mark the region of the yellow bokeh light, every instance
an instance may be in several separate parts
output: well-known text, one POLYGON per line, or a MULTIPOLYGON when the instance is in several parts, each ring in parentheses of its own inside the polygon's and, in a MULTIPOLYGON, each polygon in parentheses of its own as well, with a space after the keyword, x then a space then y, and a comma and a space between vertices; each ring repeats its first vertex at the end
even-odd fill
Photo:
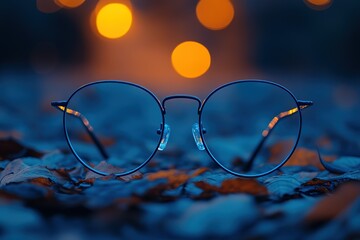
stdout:
POLYGON ((110 39, 114 39, 119 38, 125 35, 129 30, 131 26, 132 22, 132 14, 130 10, 126 5, 118 3, 111 3, 102 7, 97 14, 96 19, 96 26, 99 33, 103 36, 110 39))
POLYGON ((64 7, 70 8, 74 8, 79 6, 85 2, 85 0, 55 0, 55 1, 59 6, 64 7))
POLYGON ((196 10, 196 14, 198 19, 203 26, 209 29, 214 30, 220 30, 226 28, 230 24, 234 17, 234 8, 232 2, 229 0, 200 0, 197 5, 196 10))
POLYGON ((184 77, 189 78, 194 78, 198 77, 202 75, 209 69, 211 62, 211 57, 209 52, 207 48, 201 44, 197 42, 193 41, 187 41, 178 45, 173 51, 171 57, 172 64, 177 73, 184 77))

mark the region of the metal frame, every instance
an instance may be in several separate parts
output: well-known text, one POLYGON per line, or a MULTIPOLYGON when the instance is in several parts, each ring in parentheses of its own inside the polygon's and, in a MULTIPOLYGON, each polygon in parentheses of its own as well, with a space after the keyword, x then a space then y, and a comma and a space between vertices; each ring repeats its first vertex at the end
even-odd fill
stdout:
POLYGON ((277 166, 273 169, 261 174, 243 174, 235 172, 227 168, 223 165, 215 158, 211 152, 208 147, 202 131, 200 131, 201 137, 204 143, 205 149, 211 158, 223 169, 229 173, 239 177, 250 178, 260 177, 271 173, 275 171, 285 164, 291 156, 295 150, 297 146, 301 134, 302 126, 302 118, 300 106, 299 102, 293 94, 286 88, 279 84, 264 80, 260 80, 252 79, 250 80, 241 80, 228 83, 219 87, 214 90, 206 97, 201 106, 199 113, 199 126, 203 127, 202 126, 201 118, 201 114, 207 102, 213 94, 222 89, 231 85, 236 84, 254 82, 273 85, 282 89, 288 93, 292 97, 296 104, 299 114, 299 126, 298 135, 295 143, 292 149, 286 158, 277 166))
POLYGON ((107 80, 103 81, 98 81, 83 85, 71 94, 67 101, 57 101, 50 103, 54 106, 57 103, 62 103, 65 108, 63 112, 63 128, 68 145, 72 152, 82 165, 94 172, 100 175, 106 176, 111 174, 97 170, 92 167, 83 160, 81 158, 76 152, 71 143, 67 130, 66 125, 66 121, 67 107, 73 96, 78 92, 84 88, 90 86, 103 83, 107 83, 124 84, 139 88, 150 94, 154 99, 157 103, 160 109, 162 117, 161 131, 158 143, 152 154, 148 157, 149 158, 136 168, 123 173, 113 174, 116 176, 123 176, 134 173, 140 169, 148 163, 156 153, 161 141, 163 137, 165 120, 165 111, 160 102, 157 98, 152 92, 145 88, 139 85, 132 83, 123 81, 115 80, 107 80))
POLYGON ((124 84, 139 88, 151 95, 158 105, 162 115, 161 131, 159 133, 159 140, 157 145, 152 154, 140 165, 136 168, 123 173, 113 174, 116 176, 124 176, 135 172, 147 164, 153 157, 156 153, 163 137, 164 133, 165 119, 166 109, 165 105, 167 101, 174 99, 188 99, 196 101, 198 104, 198 117, 199 115, 198 123, 201 130, 200 135, 206 151, 213 161, 219 165, 224 170, 229 173, 239 177, 249 178, 260 177, 271 173, 275 171, 285 164, 294 152, 298 144, 300 138, 302 127, 302 120, 301 109, 311 106, 314 102, 308 101, 298 100, 288 89, 281 85, 270 81, 253 79, 249 80, 240 80, 228 83, 218 87, 214 90, 202 101, 198 97, 190 95, 182 94, 167 96, 160 102, 158 98, 149 90, 139 85, 125 81, 113 80, 97 81, 82 86, 72 93, 67 101, 53 101, 51 105, 63 111, 63 128, 68 145, 75 156, 81 163, 84 166, 96 173, 105 176, 111 174, 94 169, 88 164, 77 154, 70 141, 66 126, 66 114, 68 114, 68 104, 76 93, 80 91, 84 88, 90 86, 103 83, 107 83, 124 84), (204 135, 205 132, 202 126, 202 114, 204 107, 213 94, 224 88, 235 84, 248 83, 250 82, 254 82, 272 85, 280 88, 288 93, 296 103, 296 108, 299 113, 299 127, 297 139, 292 149, 285 159, 278 165, 275 168, 260 174, 243 174, 235 172, 227 168, 218 161, 213 155, 207 145, 204 135))

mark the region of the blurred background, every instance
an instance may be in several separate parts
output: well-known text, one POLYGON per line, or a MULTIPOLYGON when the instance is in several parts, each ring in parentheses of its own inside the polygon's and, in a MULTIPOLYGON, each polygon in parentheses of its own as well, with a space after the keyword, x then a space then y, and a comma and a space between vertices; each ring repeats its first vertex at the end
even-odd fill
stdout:
POLYGON ((0 8, 0 28, 2 36, 0 40, 0 69, 2 73, 19 73, 30 74, 49 84, 68 83, 78 85, 100 79, 121 79, 142 84, 154 91, 165 92, 178 92, 207 91, 223 83, 242 78, 266 78, 270 76, 280 76, 290 82, 294 76, 307 76, 303 81, 313 77, 322 78, 332 76, 347 81, 354 81, 360 72, 360 17, 358 13, 360 6, 358 1, 315 0, 269 1, 253 1, 178 0, 174 1, 158 0, 149 1, 143 0, 22 0, 20 1, 2 1, 0 8), (209 68, 189 70, 197 72, 187 79, 186 73, 178 73, 171 58, 174 49, 184 41, 195 41, 203 45, 211 55, 197 60, 205 64, 211 60, 209 68))
MULTIPOLYGON (((209 238, 239 236, 249 239, 265 239, 269 238, 289 239, 289 228, 292 238, 305 239, 305 234, 311 232, 314 239, 359 239, 360 202, 352 203, 359 195, 358 184, 333 193, 337 186, 352 179, 359 179, 359 171, 351 171, 343 175, 335 175, 323 170, 315 148, 319 148, 324 160, 343 159, 336 164, 346 170, 358 169, 358 159, 346 156, 360 157, 360 0, 10 0, 1 0, 0 5, 0 239, 28 239, 31 235, 38 239, 84 239, 117 239, 122 235, 131 239, 164 238, 199 237, 209 238), (254 179, 235 178, 216 166, 205 151, 199 151, 194 143, 191 128, 199 119, 197 102, 178 99, 166 103, 166 123, 171 126, 171 135, 165 150, 157 152, 142 174, 120 180, 108 178, 94 180, 96 175, 83 168, 70 151, 64 136, 63 114, 49 105, 54 100, 66 100, 80 85, 106 79, 124 80, 142 85, 152 91, 161 100, 170 94, 193 94, 203 99, 217 86, 239 79, 264 79, 279 83, 289 89, 299 100, 314 100, 314 105, 302 111, 302 133, 297 149, 281 173, 254 179), (318 197, 326 194, 330 197, 318 202, 318 197)), ((221 111, 208 115, 207 136, 211 136, 211 129, 225 130, 213 138, 218 155, 228 161, 229 166, 242 166, 241 154, 250 149, 251 143, 259 142, 243 134, 237 138, 230 138, 236 128, 248 132, 258 119, 269 121, 262 114, 274 109, 269 120, 277 113, 291 108, 281 94, 261 95, 247 89, 244 94, 227 92, 211 105, 221 111), (241 116, 233 114, 225 115, 228 109, 238 111, 241 104, 231 105, 244 96, 254 104, 242 104, 248 107, 241 116)), ((154 129, 145 127, 151 115, 157 113, 149 100, 142 101, 141 106, 145 114, 138 114, 140 108, 126 103, 135 98, 135 93, 118 94, 110 91, 102 91, 104 99, 113 104, 104 104, 90 94, 85 94, 82 112, 89 110, 88 116, 98 120, 105 133, 113 133, 125 127, 130 138, 126 144, 115 145, 112 138, 105 138, 105 146, 113 146, 130 159, 148 148, 151 155, 155 147, 144 140, 146 132, 155 135, 161 121, 156 118, 154 129), (136 139, 142 149, 133 148, 136 139), (126 110, 114 110, 122 104, 126 110), (128 119, 121 117, 125 111, 128 119)), ((267 148, 272 157, 293 147, 284 141, 267 148)), ((77 145, 88 155, 92 154, 84 143, 91 143, 84 134, 77 145)), ((287 124, 282 124, 278 129, 297 137, 298 131, 290 132, 287 124)), ((78 120, 75 130, 82 128, 78 120)))
MULTIPOLYGON (((360 1, 318 0, 293 0, 289 1, 275 0, 270 1, 248 0, 219 1, 213 0, 151 0, 20 0, 16 1, 1 1, 0 6, 0 85, 2 89, 1 136, 20 136, 25 128, 35 129, 36 137, 49 138, 49 132, 42 130, 46 120, 39 117, 39 111, 53 112, 49 101, 66 99, 80 85, 98 80, 109 79, 125 80, 143 85, 161 97, 175 93, 197 94, 202 99, 214 88, 224 83, 240 79, 259 78, 278 82, 291 89, 298 98, 314 100, 317 107, 305 112, 305 130, 319 137, 326 135, 336 126, 346 126, 350 120, 350 127, 339 127, 339 131, 354 140, 360 131, 357 123, 359 119, 360 29, 360 1), (318 126, 325 122, 329 128, 319 130, 318 126)), ((52 124, 60 135, 61 116, 54 113, 58 121, 52 124)))

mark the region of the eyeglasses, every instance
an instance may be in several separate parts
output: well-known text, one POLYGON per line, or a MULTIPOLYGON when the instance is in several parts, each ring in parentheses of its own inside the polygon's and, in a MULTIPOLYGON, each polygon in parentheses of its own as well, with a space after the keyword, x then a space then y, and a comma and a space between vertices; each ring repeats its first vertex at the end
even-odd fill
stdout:
POLYGON ((242 80, 233 82, 220 86, 213 91, 202 101, 197 97, 189 95, 177 95, 167 96, 161 101, 151 92, 143 87, 129 82, 109 80, 90 83, 79 88, 71 95, 67 101, 54 101, 50 104, 63 112, 63 124, 66 140, 72 152, 79 161, 86 167, 97 174, 122 176, 133 173, 146 165, 154 156, 157 150, 164 151, 170 135, 170 127, 165 120, 167 102, 176 99, 187 99, 195 101, 198 105, 197 111, 198 121, 192 125, 192 134, 199 150, 205 150, 211 158, 216 163, 227 172, 240 177, 259 177, 270 173, 281 167, 290 158, 298 143, 302 126, 301 110, 312 105, 312 101, 297 100, 295 96, 287 89, 279 84, 262 80, 242 80))

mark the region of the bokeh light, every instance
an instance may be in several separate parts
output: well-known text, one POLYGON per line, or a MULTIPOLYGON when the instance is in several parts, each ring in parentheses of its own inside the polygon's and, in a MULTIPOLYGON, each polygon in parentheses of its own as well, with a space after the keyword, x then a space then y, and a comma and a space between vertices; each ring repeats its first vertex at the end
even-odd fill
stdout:
MULTIPOLYGON (((69 8, 74 8, 79 6, 85 2, 85 0, 56 0, 56 2, 59 6, 69 8)), ((48 1, 50 0, 46 0, 48 1)))
POLYGON ((331 5, 332 1, 333 0, 305 0, 308 6, 316 10, 323 10, 327 8, 331 5))
POLYGON ((48 0, 36 0, 36 6, 39 11, 45 13, 53 13, 59 10, 60 8, 55 2, 48 0))
POLYGON ((196 10, 196 14, 198 19, 203 26, 209 29, 214 30, 220 30, 226 28, 230 24, 234 17, 234 8, 232 2, 229 0, 200 0, 197 5, 196 10))
POLYGON ((114 39, 119 38, 125 35, 129 30, 131 26, 132 22, 132 13, 130 9, 126 5, 118 3, 111 3, 102 7, 97 14, 96 19, 96 26, 98 31, 102 36, 110 39, 114 39))
POLYGON ((197 42, 193 41, 187 41, 180 44, 173 50, 171 58, 172 64, 177 73, 184 77, 189 78, 194 78, 198 77, 202 75, 209 69, 211 62, 211 57, 209 52, 207 48, 201 44, 197 42))

